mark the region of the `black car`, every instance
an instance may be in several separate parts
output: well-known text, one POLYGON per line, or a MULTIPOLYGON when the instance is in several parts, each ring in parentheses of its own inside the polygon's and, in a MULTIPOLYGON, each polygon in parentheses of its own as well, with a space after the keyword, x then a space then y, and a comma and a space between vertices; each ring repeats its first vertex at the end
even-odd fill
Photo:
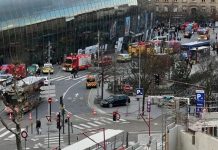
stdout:
POLYGON ((123 94, 119 94, 121 95, 112 95, 105 99, 101 101, 100 105, 103 107, 110 107, 110 108, 114 106, 128 105, 130 103, 130 99, 127 95, 123 94))

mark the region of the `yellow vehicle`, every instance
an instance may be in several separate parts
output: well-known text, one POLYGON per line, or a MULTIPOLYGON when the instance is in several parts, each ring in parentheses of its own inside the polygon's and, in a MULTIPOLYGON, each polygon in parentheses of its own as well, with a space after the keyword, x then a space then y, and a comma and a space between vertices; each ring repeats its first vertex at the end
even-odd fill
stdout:
POLYGON ((52 75, 54 73, 54 69, 51 63, 45 63, 43 67, 42 68, 42 73, 45 74, 46 74, 50 72, 52 75))
POLYGON ((203 35, 199 35, 198 38, 199 41, 209 40, 210 39, 210 35, 208 34, 201 34, 203 35))
POLYGON ((138 57, 141 52, 141 54, 145 53, 150 54, 154 54, 154 50, 155 51, 153 47, 152 48, 153 44, 154 43, 148 42, 141 42, 137 43, 133 43, 128 46, 128 52, 130 56, 135 57, 133 56, 138 57))
POLYGON ((86 87, 87 89, 96 88, 97 87, 97 83, 96 79, 94 75, 88 75, 87 78, 86 83, 86 87))

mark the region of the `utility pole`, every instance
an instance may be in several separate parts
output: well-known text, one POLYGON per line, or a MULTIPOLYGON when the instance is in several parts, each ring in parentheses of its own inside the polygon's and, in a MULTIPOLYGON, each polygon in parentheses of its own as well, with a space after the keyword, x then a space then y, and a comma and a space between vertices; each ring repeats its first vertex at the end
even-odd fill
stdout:
MULTIPOLYGON (((97 61, 98 65, 98 70, 97 68, 98 72, 99 72, 100 69, 99 60, 100 60, 99 57, 100 43, 100 34, 98 29, 98 49, 97 53, 98 51, 98 57, 97 55, 98 58, 97 59, 98 63, 97 61)), ((99 97, 99 86, 97 86, 97 100, 99 97)), ((98 84, 99 80, 99 73, 98 74, 98 80, 97 84, 100 85, 98 84)))

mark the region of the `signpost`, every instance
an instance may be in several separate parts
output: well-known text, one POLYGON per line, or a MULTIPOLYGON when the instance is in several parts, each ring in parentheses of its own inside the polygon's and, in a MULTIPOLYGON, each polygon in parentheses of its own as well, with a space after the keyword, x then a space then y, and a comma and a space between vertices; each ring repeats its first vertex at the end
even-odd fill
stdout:
POLYGON ((198 113, 202 112, 203 108, 204 106, 205 108, 205 94, 204 90, 196 90, 196 113, 198 113))
POLYGON ((55 85, 47 85, 49 86, 44 86, 40 87, 40 91, 41 89, 40 93, 40 97, 42 98, 46 98, 46 99, 55 97, 56 95, 55 85))
MULTIPOLYGON (((136 92, 138 104, 138 120, 140 117, 140 98, 143 97, 143 88, 136 88, 136 92)), ((143 112, 143 114, 144 114, 144 113, 143 112)))
POLYGON ((23 137, 25 140, 25 150, 26 150, 26 143, 28 135, 28 134, 25 130, 21 132, 22 139, 23 137))

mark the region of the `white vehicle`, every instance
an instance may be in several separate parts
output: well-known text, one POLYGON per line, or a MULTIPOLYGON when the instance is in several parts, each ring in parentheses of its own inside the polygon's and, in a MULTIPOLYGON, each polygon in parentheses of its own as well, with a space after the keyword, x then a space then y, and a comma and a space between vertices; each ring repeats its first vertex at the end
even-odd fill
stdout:
POLYGON ((1 74, 0 77, 0 83, 4 86, 6 86, 12 83, 13 79, 13 76, 10 74, 1 74))

